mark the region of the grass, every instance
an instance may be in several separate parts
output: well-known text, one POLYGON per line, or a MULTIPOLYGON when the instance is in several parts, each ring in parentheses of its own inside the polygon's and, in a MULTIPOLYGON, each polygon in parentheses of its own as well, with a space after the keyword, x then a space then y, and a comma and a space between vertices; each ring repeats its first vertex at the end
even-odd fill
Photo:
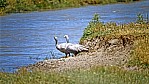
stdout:
POLYGON ((50 72, 37 72, 39 71, 31 72, 27 72, 26 70, 22 70, 19 72, 13 74, 7 73, 0 73, 0 84, 33 84, 37 83, 42 84, 148 84, 149 82, 149 71, 130 71, 124 70, 118 67, 114 66, 97 66, 99 67, 94 67, 88 70, 81 70, 83 69, 77 70, 67 71, 62 73, 50 72))
POLYGON ((82 70, 69 73, 67 75, 74 80, 76 84, 134 84, 132 83, 137 84, 137 83, 140 84, 147 84, 149 82, 148 77, 149 79, 148 71, 141 72, 133 71, 127 71, 115 66, 102 66, 98 67, 95 67, 89 70, 82 70))
POLYGON ((141 22, 125 24, 107 23, 103 24, 105 23, 100 22, 100 17, 96 13, 92 20, 84 31, 83 37, 82 37, 80 41, 83 42, 84 40, 91 39, 98 37, 112 38, 118 38, 121 36, 125 36, 130 38, 133 42, 134 46, 130 55, 130 59, 127 64, 129 66, 136 66, 142 69, 137 70, 126 70, 117 66, 99 66, 93 67, 87 70, 83 69, 79 69, 71 70, 59 73, 57 72, 49 72, 35 71, 29 72, 25 69, 23 68, 17 72, 15 73, 6 73, 0 72, 0 84, 33 84, 37 83, 42 84, 149 84, 149 51, 148 53, 149 47, 149 24, 141 21, 141 22))
POLYGON ((61 84, 66 84, 64 83, 68 82, 67 77, 54 73, 38 72, 27 72, 27 70, 23 69, 22 69, 18 72, 13 74, 7 73, 0 73, 0 84, 37 84, 35 83, 42 84, 48 84, 46 83, 52 84, 50 83, 54 84, 52 83, 61 84))
POLYGON ((135 46, 131 54, 131 58, 128 64, 130 66, 135 66, 143 68, 149 68, 149 51, 148 53, 149 47, 149 37, 145 39, 140 39, 136 41, 135 42, 134 44, 135 46))
POLYGON ((59 9, 73 7, 77 7, 89 5, 102 4, 106 4, 120 2, 126 2, 137 1, 135 0, 1 0, 0 3, 0 15, 4 15, 10 13, 14 13, 18 12, 16 13, 24 12, 35 11, 44 10, 48 10, 59 9))
POLYGON ((129 63, 128 61, 128 66, 137 66, 143 68, 149 68, 149 51, 148 53, 149 47, 149 22, 145 22, 144 20, 147 20, 141 15, 143 14, 138 14, 137 17, 136 22, 132 23, 124 24, 117 24, 113 22, 107 23, 103 24, 105 23, 100 22, 100 18, 98 14, 95 14, 93 18, 90 22, 86 29, 85 27, 83 36, 80 41, 81 44, 82 42, 83 44, 84 40, 93 39, 98 37, 102 37, 108 39, 126 37, 134 43, 134 48, 132 50, 129 63))
POLYGON ((119 24, 112 22, 106 23, 100 22, 100 16, 97 14, 95 14, 92 20, 93 21, 90 21, 88 26, 86 27, 84 31, 83 36, 80 41, 81 42, 87 39, 92 39, 96 37, 107 37, 105 38, 119 37, 123 35, 134 36, 134 38, 140 35, 147 35, 148 37, 149 31, 149 25, 146 21, 146 23, 143 21, 141 20, 140 22, 140 19, 137 19, 136 23, 120 24, 119 24))

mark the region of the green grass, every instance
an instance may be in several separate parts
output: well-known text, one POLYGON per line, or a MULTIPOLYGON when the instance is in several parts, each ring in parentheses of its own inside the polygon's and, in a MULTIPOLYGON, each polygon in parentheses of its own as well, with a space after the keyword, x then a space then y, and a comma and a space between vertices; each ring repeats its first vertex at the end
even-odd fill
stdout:
POLYGON ((89 23, 89 24, 85 29, 82 37, 80 41, 80 42, 84 42, 83 41, 88 39, 92 39, 96 37, 105 37, 111 39, 109 38, 117 37, 117 38, 123 35, 123 36, 125 35, 130 36, 134 36, 134 38, 141 35, 147 35, 148 37, 149 31, 149 24, 144 22, 144 21, 141 20, 137 18, 137 22, 136 20, 137 23, 120 24, 114 23, 116 22, 112 22, 106 23, 100 22, 100 16, 97 14, 95 14, 93 18, 89 23))
POLYGON ((127 38, 133 42, 133 45, 134 47, 131 52, 130 57, 130 61, 128 62, 128 66, 137 66, 143 68, 149 68, 149 51, 148 53, 149 47, 149 22, 145 22, 143 17, 142 14, 138 14, 137 16, 136 23, 120 24, 119 24, 112 22, 108 23, 104 23, 100 22, 100 18, 98 14, 95 14, 93 18, 90 22, 86 29, 85 27, 83 36, 80 41, 80 43, 82 43, 86 41, 84 40, 92 39, 96 38, 101 37, 105 38, 106 40, 114 38, 118 38, 118 39, 122 37, 125 38, 123 37, 127 38))
POLYGON ((0 73, 0 84, 48 84, 46 83, 51 84, 55 83, 58 84, 64 84, 68 82, 68 77, 55 73, 37 72, 39 71, 35 72, 27 72, 27 70, 25 69, 21 69, 19 72, 11 74, 9 73, 0 73))
POLYGON ((8 14, 9 13, 13 13, 18 12, 16 13, 24 12, 35 11, 44 10, 48 10, 59 9, 73 7, 77 7, 89 5, 102 4, 106 4, 120 2, 127 2, 136 1, 134 0, 1 0, 0 3, 0 15, 8 14))
POLYGON ((113 67, 109 66, 99 66, 101 67, 96 67, 89 69, 91 70, 86 70, 74 71, 74 72, 72 71, 71 73, 67 73, 68 76, 73 79, 76 84, 145 84, 149 83, 149 79, 148 81, 149 76, 148 74, 149 72, 147 71, 141 71, 143 72, 135 71, 127 71, 122 69, 118 67, 112 66, 113 67))
POLYGON ((92 39, 97 37, 114 38, 119 38, 120 36, 124 36, 131 37, 129 38, 133 40, 134 46, 130 55, 130 60, 128 61, 128 65, 131 66, 136 66, 142 69, 137 70, 126 70, 122 68, 115 66, 99 66, 93 67, 87 70, 85 69, 79 69, 71 70, 59 73, 60 72, 45 72, 37 71, 29 72, 25 69, 22 68, 22 69, 17 72, 12 74, 10 73, 6 73, 0 72, 0 84, 38 84, 36 83, 43 84, 149 84, 149 52, 148 54, 149 46, 149 24, 143 22, 133 23, 118 25, 115 23, 107 23, 105 24, 100 22, 100 20, 99 15, 95 15, 91 22, 90 21, 89 25, 84 31, 83 37, 81 39, 82 42, 88 39, 92 39))
POLYGON ((82 69, 78 70, 66 71, 61 73, 51 72, 37 72, 39 71, 31 72, 26 72, 26 70, 21 70, 20 72, 12 74, 8 73, 0 73, 0 84, 38 84, 36 83, 41 84, 149 84, 149 71, 146 70, 142 71, 130 71, 124 70, 118 67, 112 66, 97 66, 99 67, 94 67, 88 70, 84 70, 82 69))

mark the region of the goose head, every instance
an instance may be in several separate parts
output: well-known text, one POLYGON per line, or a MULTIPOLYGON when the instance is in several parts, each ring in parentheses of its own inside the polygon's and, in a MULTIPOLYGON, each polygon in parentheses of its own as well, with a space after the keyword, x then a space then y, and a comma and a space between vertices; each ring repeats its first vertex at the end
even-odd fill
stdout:
POLYGON ((68 35, 64 35, 64 38, 66 38, 66 42, 69 43, 69 39, 68 35))
POLYGON ((58 40, 56 36, 55 35, 54 39, 56 43, 56 46, 58 44, 58 40))

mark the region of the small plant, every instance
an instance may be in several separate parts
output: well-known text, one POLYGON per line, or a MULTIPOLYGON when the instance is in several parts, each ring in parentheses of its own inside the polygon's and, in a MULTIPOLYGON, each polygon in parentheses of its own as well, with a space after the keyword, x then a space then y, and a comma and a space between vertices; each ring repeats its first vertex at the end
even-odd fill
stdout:
POLYGON ((144 16, 140 13, 138 15, 137 13, 137 18, 136 23, 142 24, 147 23, 145 24, 149 23, 148 13, 147 15, 146 13, 146 17, 142 17, 144 16))
POLYGON ((99 23, 101 23, 99 19, 100 19, 100 18, 99 14, 95 13, 94 16, 91 21, 90 21, 88 26, 86 27, 88 28, 85 28, 83 36, 85 38, 90 35, 94 33, 96 30, 98 24, 99 26, 99 23))
POLYGON ((142 14, 139 13, 137 16, 137 21, 135 22, 140 23, 144 23, 144 19, 142 14))
POLYGON ((53 51, 50 51, 51 55, 51 59, 55 59, 56 57, 53 51))
POLYGON ((100 18, 99 14, 95 13, 91 21, 90 21, 88 26, 86 27, 89 28, 96 26, 96 24, 100 23, 99 18, 100 20, 100 18))
POLYGON ((95 24, 98 23, 99 23, 99 18, 100 18, 99 14, 95 13, 93 19, 92 17, 92 21, 91 22, 95 24))
POLYGON ((48 60, 50 58, 46 57, 45 56, 44 60, 48 60))

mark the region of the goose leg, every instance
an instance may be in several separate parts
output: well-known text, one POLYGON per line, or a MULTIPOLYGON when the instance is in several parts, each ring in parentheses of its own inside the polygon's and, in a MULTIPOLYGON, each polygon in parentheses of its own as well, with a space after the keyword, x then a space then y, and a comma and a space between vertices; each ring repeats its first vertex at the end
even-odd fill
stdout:
POLYGON ((65 57, 67 58, 67 53, 65 53, 66 56, 65 57))
POLYGON ((70 54, 69 52, 69 56, 70 58, 70 54))
POLYGON ((74 57, 76 57, 77 53, 74 53, 74 57))

